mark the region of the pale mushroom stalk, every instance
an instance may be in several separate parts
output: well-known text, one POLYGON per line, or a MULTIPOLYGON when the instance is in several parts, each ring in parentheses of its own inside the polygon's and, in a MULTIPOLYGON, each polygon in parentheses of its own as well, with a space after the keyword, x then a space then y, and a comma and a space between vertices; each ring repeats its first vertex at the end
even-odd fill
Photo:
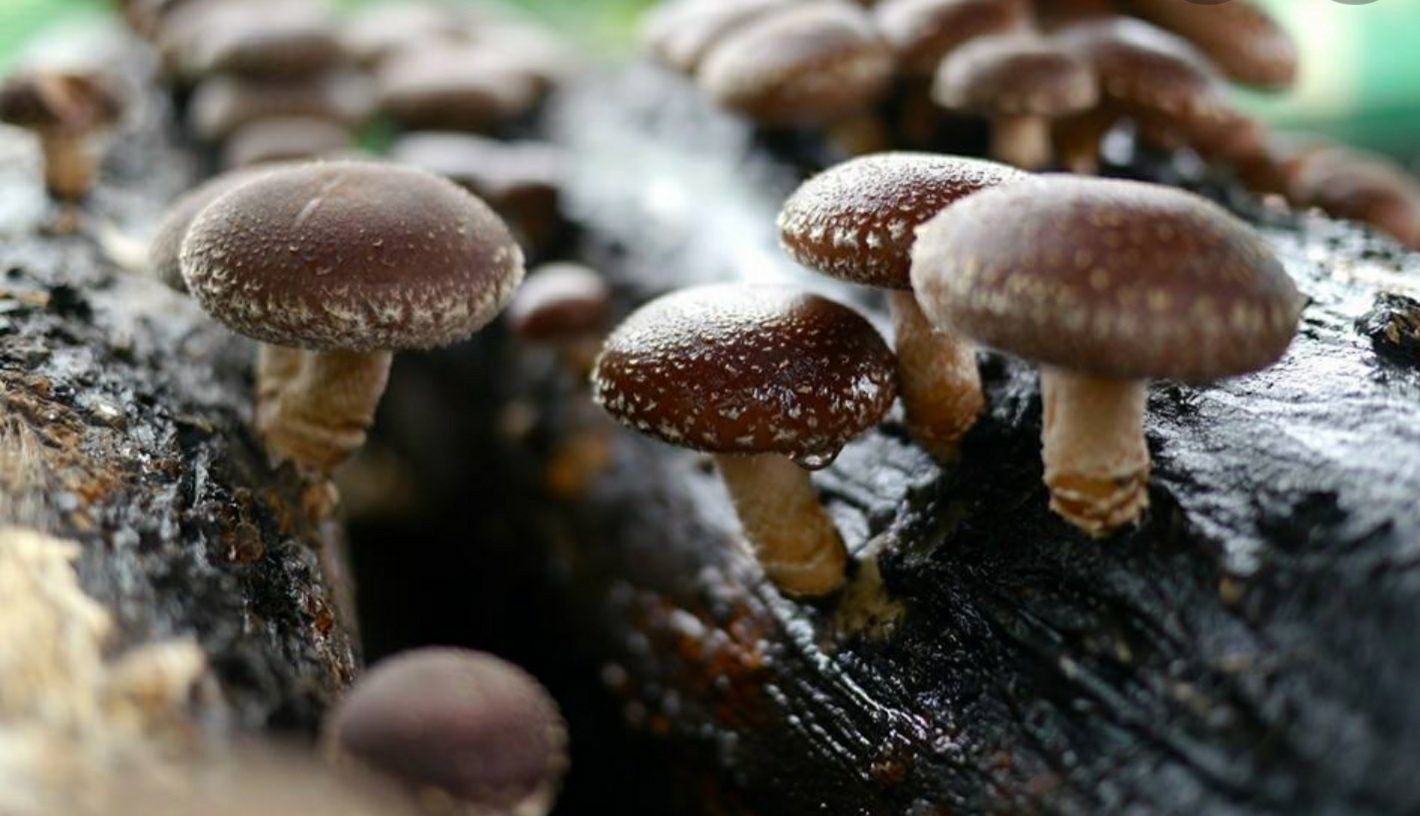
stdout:
POLYGON ((846 576, 847 550, 834 524, 822 507, 811 483, 809 472, 786 457, 775 454, 747 455, 718 454, 715 459, 739 517, 744 532, 767 576, 782 590, 793 595, 811 597, 827 595, 842 586, 846 576))
POLYGON ((292 461, 302 468, 328 474, 363 446, 381 396, 387 384, 392 355, 388 352, 331 352, 305 352, 299 368, 265 412, 259 428, 270 456, 276 462, 292 461))
POLYGON ((992 125, 992 140, 991 153, 993 158, 1026 170, 1035 170, 1048 166, 1052 158, 1052 150, 1048 120, 1043 117, 1029 114, 995 116, 992 125))
POLYGON ((1046 483, 1051 493, 1051 509, 1085 532, 1101 537, 1135 519, 1150 504, 1146 487, 1151 461, 1142 430, 1147 393, 1145 380, 1116 380, 1080 375, 1059 368, 1043 366, 1040 375, 1044 409, 1042 439, 1046 483))
POLYGON ((1101 107, 1078 115, 1060 120, 1054 128, 1054 148, 1059 164, 1070 172, 1081 175, 1098 175, 1100 163, 1099 159, 1101 144, 1118 120, 1117 115, 1101 107))
POLYGON ((256 367, 256 413, 258 430, 264 430, 270 422, 268 415, 274 407, 277 399, 300 373, 307 354, 304 350, 266 343, 259 343, 256 367))
POLYGON ((899 395, 903 402, 908 430, 914 440, 938 460, 950 462, 958 458, 962 439, 984 407, 984 401, 974 344, 952 332, 934 328, 922 311, 912 291, 892 290, 887 295, 894 328, 899 375, 899 395))
POLYGON ((95 155, 89 144, 87 135, 55 131, 42 134, 41 145, 45 161, 45 174, 46 186, 57 199, 67 202, 80 201, 86 196, 91 186, 95 171, 95 155))

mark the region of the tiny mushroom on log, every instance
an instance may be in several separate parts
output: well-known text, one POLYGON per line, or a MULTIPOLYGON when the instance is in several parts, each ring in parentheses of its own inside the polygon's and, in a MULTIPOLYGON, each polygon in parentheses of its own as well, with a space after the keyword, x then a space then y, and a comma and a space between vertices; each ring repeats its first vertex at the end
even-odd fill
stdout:
POLYGON ((612 304, 610 287, 599 273, 580 264, 561 262, 544 265, 532 271, 504 312, 507 325, 514 335, 528 342, 555 348, 566 368, 581 379, 591 370, 608 326, 612 304))
POLYGON ((933 98, 945 108, 987 116, 992 122, 992 158, 1029 170, 1041 169, 1051 163, 1050 120, 1093 109, 1098 99, 1096 80, 1087 64, 1036 33, 1013 33, 977 38, 949 54, 938 69, 933 86, 933 98))
POLYGON ((1267 12, 1252 0, 1229 0, 1223 3, 1183 2, 1179 0, 1126 0, 1124 6, 1127 11, 1173 32, 1197 45, 1232 80, 1264 90, 1285 90, 1294 84, 1298 70, 1298 55, 1295 43, 1267 12))
POLYGON ((450 182, 418 169, 366 162, 328 162, 278 169, 236 186, 204 207, 189 227, 181 251, 182 272, 192 295, 209 314, 241 333, 267 344, 306 350, 299 369, 257 422, 270 454, 277 461, 292 461, 304 470, 325 476, 362 445, 388 377, 392 351, 440 347, 466 339, 499 313, 523 278, 523 255, 501 220, 480 200, 450 182))
POLYGON ((1336 217, 1360 221, 1388 234, 1410 249, 1420 249, 1420 183, 1403 168, 1383 156, 1343 147, 1318 148, 1301 158, 1286 180, 1287 197, 1297 206, 1316 207, 1336 217))
POLYGON ((818 272, 855 283, 887 289, 894 326, 899 373, 898 379, 908 428, 914 439, 939 460, 950 461, 958 456, 961 438, 976 420, 984 402, 973 344, 946 327, 932 325, 923 315, 910 286, 910 254, 917 228, 959 199, 986 188, 1029 177, 1021 171, 989 161, 916 153, 886 153, 862 157, 836 166, 804 183, 784 204, 779 217, 780 242, 796 261, 818 272))
POLYGON ((1147 381, 1155 376, 1194 381, 1238 375, 1264 368, 1283 356, 1296 331, 1303 299, 1261 236, 1214 204, 1186 192, 1142 183, 1069 177, 1043 177, 979 193, 949 208, 922 228, 913 254, 912 279, 926 315, 985 344, 1040 362, 1044 413, 1043 432, 1045 475, 1053 510, 1089 534, 1103 536, 1134 521, 1146 507, 1150 456, 1142 433, 1147 381))
POLYGON ((122 108, 120 96, 104 77, 93 73, 46 69, 36 69, 10 75, 0 87, 0 120, 32 131, 39 137, 45 160, 44 172, 47 188, 59 200, 71 204, 83 200, 92 186, 98 150, 96 143, 100 133, 118 121, 122 108))
POLYGON ((835 140, 853 154, 875 146, 878 138, 868 113, 888 89, 895 67, 891 51, 881 39, 868 12, 850 3, 825 1, 793 4, 759 17, 720 40, 702 60, 697 76, 700 86, 720 105, 770 127, 833 127, 835 140))
POLYGON ((844 445, 878 422, 895 398, 895 360, 873 326, 858 313, 834 301, 786 287, 715 285, 682 290, 653 301, 630 316, 607 340, 592 376, 595 400, 622 423, 668 443, 714 454, 747 538, 769 578, 788 595, 811 597, 829 595, 846 581, 847 555, 843 540, 815 494, 808 471, 829 465, 844 445))
POLYGON ((398 781, 423 800, 446 798, 453 801, 449 812, 519 816, 545 816, 550 812, 568 764, 566 727, 554 701, 536 680, 521 669, 491 655, 455 648, 427 647, 393 656, 375 665, 330 712, 323 731, 328 751, 336 765, 354 772, 372 770, 398 781))

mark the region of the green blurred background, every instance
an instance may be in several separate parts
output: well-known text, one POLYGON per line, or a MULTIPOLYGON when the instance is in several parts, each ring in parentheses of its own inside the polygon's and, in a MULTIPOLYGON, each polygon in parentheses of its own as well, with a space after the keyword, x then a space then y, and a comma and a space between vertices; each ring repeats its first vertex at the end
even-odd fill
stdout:
MULTIPOLYGON (((1351 5, 1333 0, 1264 0, 1297 38, 1304 54, 1302 81, 1294 92, 1280 97, 1244 96, 1244 104, 1280 128, 1320 132, 1352 144, 1387 152, 1420 169, 1420 0, 1377 0, 1366 5, 1351 5)), ((655 0, 516 0, 511 4, 522 6, 572 35, 596 52, 610 56, 632 51, 635 17, 655 0)), ((104 13, 104 0, 0 0, 0 62, 10 59, 25 41, 50 25, 104 13)))

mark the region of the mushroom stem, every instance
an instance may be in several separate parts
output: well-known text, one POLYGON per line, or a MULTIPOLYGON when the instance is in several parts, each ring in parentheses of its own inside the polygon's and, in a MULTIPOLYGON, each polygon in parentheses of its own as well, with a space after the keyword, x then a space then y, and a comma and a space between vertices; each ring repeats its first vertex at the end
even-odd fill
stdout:
POLYGON ((973 344, 958 335, 935 328, 923 313, 912 290, 890 291, 888 300, 894 327, 899 379, 899 394, 903 402, 907 427, 913 439, 939 461, 949 462, 958 458, 962 438, 974 423, 985 403, 973 344))
POLYGON ((50 132, 43 135, 41 145, 44 154, 46 186, 54 197, 64 202, 78 202, 86 196, 91 186, 95 167, 94 155, 84 137, 70 133, 50 132))
POLYGON ((1058 121, 1054 128, 1054 145, 1062 166, 1071 172, 1082 175, 1098 175, 1102 142, 1118 120, 1114 113, 1098 108, 1079 115, 1058 121))
POLYGON ((307 351, 264 343, 259 343, 256 367, 256 424, 259 430, 264 430, 270 422, 269 414, 273 411, 277 399, 291 381, 295 379, 301 371, 307 351))
POLYGON ((1049 123, 1045 118, 1034 115, 999 115, 993 120, 991 149, 993 158, 1026 170, 1037 170, 1049 165, 1052 157, 1049 123))
POLYGON ((741 522, 744 532, 767 576, 785 593, 800 597, 817 597, 832 593, 844 584, 847 562, 846 548, 835 526, 820 504, 807 471, 782 455, 770 454, 744 456, 719 454, 716 460, 741 522))
POLYGON ((272 404, 261 431, 269 454, 275 462, 291 461, 303 470, 327 476, 363 444, 387 382, 392 356, 389 352, 313 352, 304 353, 300 368, 272 404))
POLYGON ((890 139, 886 126, 879 116, 872 113, 862 113, 834 122, 828 129, 828 138, 831 144, 850 158, 883 151, 888 148, 890 139))
POLYGON ((1135 520, 1148 505, 1147 480, 1151 462, 1143 432, 1143 419, 1147 394, 1145 381, 1111 380, 1078 375, 1056 368, 1042 367, 1041 382, 1044 407, 1043 434, 1045 481, 1051 492, 1051 509, 1085 532, 1096 537, 1105 536, 1135 520))

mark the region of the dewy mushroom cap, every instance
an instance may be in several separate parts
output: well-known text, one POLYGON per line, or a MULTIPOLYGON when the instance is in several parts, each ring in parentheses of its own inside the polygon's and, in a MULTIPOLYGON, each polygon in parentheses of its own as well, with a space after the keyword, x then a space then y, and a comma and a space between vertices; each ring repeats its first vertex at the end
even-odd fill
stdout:
POLYGON ((925 313, 984 343, 1044 363, 1100 377, 1131 379, 1162 377, 1192 380, 1237 375, 1262 368, 1281 357, 1296 331, 1302 300, 1289 276, 1260 236, 1216 205, 1186 192, 1134 182, 1058 177, 1043 177, 979 193, 957 204, 921 228, 914 252, 913 281, 925 313))
POLYGON ((934 79, 933 98, 947 107, 987 115, 1022 115, 1059 116, 1091 108, 1098 100, 1098 90, 1093 73, 1086 64, 1046 39, 1030 33, 1014 33, 981 37, 962 46, 943 61, 934 79))
POLYGON ((182 269, 190 290, 205 310, 237 331, 264 342, 316 350, 374 351, 431 348, 463 340, 491 320, 504 306, 523 277, 523 255, 500 219, 484 203, 450 182, 420 170, 366 162, 330 162, 272 172, 225 193, 203 209, 191 225, 182 248, 182 269))
POLYGON ((781 244, 798 263, 840 279, 882 288, 910 289, 910 253, 917 227, 963 196, 1008 181, 1027 178, 1027 174, 996 162, 922 153, 883 153, 852 160, 829 169, 806 182, 786 201, 779 218, 781 244))
POLYGON ((673 444, 714 453, 778 453, 803 461, 834 456, 843 445, 877 422, 895 398, 894 357, 874 328, 856 312, 836 302, 791 288, 721 285, 682 290, 654 301, 630 316, 607 340, 593 376, 594 399, 623 423, 673 444))

